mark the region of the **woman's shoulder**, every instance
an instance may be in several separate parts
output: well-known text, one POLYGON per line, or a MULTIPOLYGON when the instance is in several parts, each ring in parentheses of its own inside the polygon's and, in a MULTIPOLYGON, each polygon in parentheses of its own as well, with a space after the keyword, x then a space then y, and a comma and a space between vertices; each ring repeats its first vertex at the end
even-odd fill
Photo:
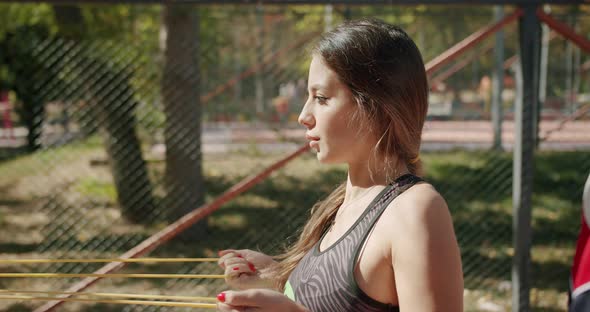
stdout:
POLYGON ((389 204, 382 217, 383 221, 397 229, 401 229, 405 231, 415 229, 419 229, 426 225, 428 226, 441 220, 441 218, 450 220, 450 213, 446 202, 442 195, 430 184, 423 182, 410 187, 389 204))

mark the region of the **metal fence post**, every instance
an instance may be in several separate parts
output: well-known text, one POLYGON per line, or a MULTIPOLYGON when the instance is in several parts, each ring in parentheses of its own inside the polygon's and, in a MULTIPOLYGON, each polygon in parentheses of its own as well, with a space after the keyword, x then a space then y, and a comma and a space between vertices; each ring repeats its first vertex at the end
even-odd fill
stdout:
POLYGON ((523 85, 522 100, 516 102, 515 113, 515 134, 513 168, 513 233, 514 255, 512 267, 512 312, 529 311, 530 275, 531 223, 532 186, 533 182, 535 139, 534 133, 535 108, 538 104, 538 97, 540 58, 540 46, 541 32, 540 23, 536 15, 536 6, 532 5, 522 7, 524 13, 521 17, 519 23, 519 34, 521 62, 523 85))

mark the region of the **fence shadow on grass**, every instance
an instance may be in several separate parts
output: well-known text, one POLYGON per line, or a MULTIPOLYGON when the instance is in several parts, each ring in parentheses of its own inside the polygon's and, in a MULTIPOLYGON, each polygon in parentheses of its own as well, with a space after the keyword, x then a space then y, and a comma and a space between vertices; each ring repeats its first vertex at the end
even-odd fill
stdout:
MULTIPOLYGON (((429 158, 445 157, 444 153, 425 155, 427 167, 426 180, 434 185, 446 199, 454 219, 454 224, 461 247, 467 288, 487 288, 490 281, 510 281, 512 234, 512 162, 510 153, 480 152, 464 152, 456 159, 451 158, 446 162, 428 162, 429 158)), ((298 177, 279 172, 239 197, 225 205, 210 218, 210 234, 202 240, 190 240, 174 239, 154 251, 153 256, 215 256, 217 250, 228 248, 243 248, 258 249, 274 255, 297 236, 298 231, 307 219, 312 205, 325 196, 347 177, 344 169, 326 169, 312 176, 298 177)), ((533 251, 540 248, 533 260, 531 271, 533 275, 533 287, 563 292, 567 289, 570 260, 566 255, 558 258, 543 254, 542 249, 557 247, 571 250, 575 242, 579 221, 582 188, 590 170, 590 158, 582 152, 537 153, 535 164, 533 206, 533 251)), ((102 234, 82 242, 90 249, 104 241, 127 242, 111 246, 110 251, 123 252, 150 235, 150 231, 129 235, 102 234)), ((240 180, 241 176, 206 176, 207 197, 214 198, 240 180)), ((139 266, 138 270, 152 272, 188 270, 180 265, 139 266)), ((17 252, 30 251, 36 247, 12 244, 3 246, 2 250, 17 252)), ((94 305, 83 311, 119 311, 118 307, 94 305)), ((29 311, 25 306, 16 304, 7 311, 29 311)), ((166 283, 154 285, 154 287, 165 287, 166 283)), ((61 242, 66 247, 67 240, 61 242)))

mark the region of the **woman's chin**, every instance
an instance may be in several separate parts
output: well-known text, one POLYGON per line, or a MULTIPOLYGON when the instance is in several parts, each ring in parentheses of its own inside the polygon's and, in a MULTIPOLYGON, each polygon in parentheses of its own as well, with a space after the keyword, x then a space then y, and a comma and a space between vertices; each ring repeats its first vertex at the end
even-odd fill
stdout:
POLYGON ((314 151, 315 155, 316 153, 316 157, 318 161, 318 162, 324 164, 329 163, 326 158, 324 154, 318 151, 314 151))
POLYGON ((316 152, 316 156, 319 163, 324 164, 335 164, 340 163, 331 157, 325 153, 320 152, 316 152))

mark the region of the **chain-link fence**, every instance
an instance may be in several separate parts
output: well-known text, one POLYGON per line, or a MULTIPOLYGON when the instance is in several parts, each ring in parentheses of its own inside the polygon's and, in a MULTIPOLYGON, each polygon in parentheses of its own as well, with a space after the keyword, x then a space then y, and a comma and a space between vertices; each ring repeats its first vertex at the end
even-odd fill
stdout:
MULTIPOLYGON (((83 35, 69 32, 59 14, 61 9, 46 5, 2 4, 0 8, 14 17, 0 36, 0 70, 3 126, 0 139, 3 161, 0 165, 0 253, 3 258, 105 258, 118 256, 189 211, 214 198, 246 176, 256 173, 303 143, 305 133, 295 122, 305 97, 309 47, 321 32, 346 19, 374 16, 402 26, 417 41, 426 62, 495 19, 492 7, 304 6, 123 6, 67 6, 81 16, 83 35), (45 21, 43 13, 54 16, 55 20, 45 21)), ((430 76, 431 90, 429 117, 422 137, 426 177, 446 198, 452 213, 464 263, 466 311, 507 311, 511 303, 510 275, 513 255, 512 180, 514 130, 514 105, 519 93, 517 24, 504 27, 504 87, 502 98, 501 148, 495 148, 491 88, 494 66, 493 36, 430 76)), ((590 170, 588 106, 590 58, 556 34, 548 33, 546 86, 539 126, 540 145, 535 157, 531 301, 533 310, 556 311, 565 309, 569 270, 578 227, 583 184, 590 170)), ((156 257, 215 256, 217 250, 230 247, 259 249, 274 255, 292 239, 308 216, 308 209, 346 177, 344 167, 320 167, 311 155, 299 158, 186 232, 149 254, 156 257)), ((101 280, 91 291, 134 293, 159 293, 213 296, 225 287, 221 281, 172 279, 163 280, 101 280)), ((128 266, 124 272, 220 273, 216 265, 145 264, 128 266)), ((76 280, 0 279, 0 289, 63 290, 76 280)), ((98 264, 58 264, 39 266, 2 265, 0 271, 86 273, 98 268, 98 264)), ((556 8, 552 14, 587 35, 590 30, 590 21, 585 17, 588 7, 556 8)), ((59 309, 66 311, 123 311, 172 309, 141 306, 82 305, 69 303, 59 309)), ((0 302, 4 311, 30 311, 33 303, 0 302)))

